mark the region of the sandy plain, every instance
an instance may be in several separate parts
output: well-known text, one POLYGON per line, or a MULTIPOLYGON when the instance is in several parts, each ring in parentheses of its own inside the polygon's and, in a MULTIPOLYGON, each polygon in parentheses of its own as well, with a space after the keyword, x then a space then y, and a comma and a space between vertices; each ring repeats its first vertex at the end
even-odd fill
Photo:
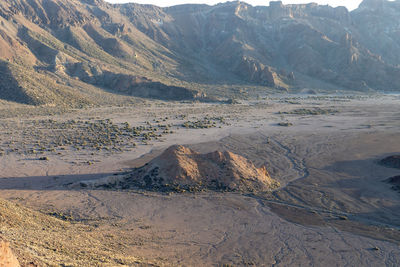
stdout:
POLYGON ((377 161, 386 156, 400 153, 400 95, 336 95, 332 96, 300 95, 288 95, 248 101, 233 105, 206 103, 178 103, 150 101, 133 106, 83 109, 60 115, 32 116, 28 118, 1 118, 0 197, 9 201, 0 203, 3 218, 0 222, 0 234, 10 242, 22 265, 41 266, 148 266, 400 266, 400 195, 382 180, 399 174, 400 170, 380 166, 377 161), (265 165, 272 177, 280 182, 282 187, 276 191, 255 195, 213 192, 169 194, 139 190, 92 190, 71 188, 69 184, 83 180, 96 179, 123 172, 146 163, 172 144, 184 144, 202 153, 227 149, 248 158, 258 167, 265 165), (112 136, 114 141, 96 146, 112 136), (100 136, 107 128, 108 136, 100 136))

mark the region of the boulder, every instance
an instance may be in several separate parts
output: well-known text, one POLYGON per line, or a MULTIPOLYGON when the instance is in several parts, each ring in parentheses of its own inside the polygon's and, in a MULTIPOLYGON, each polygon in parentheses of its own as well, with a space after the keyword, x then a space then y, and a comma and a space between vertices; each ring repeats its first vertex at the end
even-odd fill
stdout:
POLYGON ((19 267, 20 265, 17 259, 11 250, 8 242, 6 242, 0 238, 0 266, 3 267, 19 267))

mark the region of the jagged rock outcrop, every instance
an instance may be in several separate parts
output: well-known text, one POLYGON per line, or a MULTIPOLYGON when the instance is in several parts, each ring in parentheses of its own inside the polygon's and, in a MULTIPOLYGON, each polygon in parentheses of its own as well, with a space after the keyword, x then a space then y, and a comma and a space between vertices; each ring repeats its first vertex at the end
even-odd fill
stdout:
POLYGON ((13 253, 10 247, 9 248, 9 243, 1 239, 1 236, 0 238, 0 266, 3 267, 19 267, 20 265, 17 259, 13 253))
POLYGON ((277 83, 276 84, 277 75, 271 68, 262 64, 256 60, 247 57, 243 57, 242 60, 236 68, 235 72, 252 82, 264 85, 266 86, 275 87, 277 83))
POLYGON ((270 1, 269 4, 269 18, 273 20, 288 17, 292 17, 293 15, 291 8, 287 7, 283 5, 282 1, 270 1))
POLYGON ((114 176, 105 178, 97 181, 84 181, 79 183, 79 186, 89 186, 93 187, 120 188, 125 189, 133 187, 146 188, 144 189, 167 191, 196 191, 205 189, 229 191, 250 192, 261 192, 270 190, 279 187, 279 183, 271 178, 265 167, 257 168, 248 160, 240 156, 228 151, 222 152, 217 151, 206 154, 201 154, 181 145, 174 145, 165 150, 165 152, 142 167, 135 169, 129 174, 118 177, 114 176))

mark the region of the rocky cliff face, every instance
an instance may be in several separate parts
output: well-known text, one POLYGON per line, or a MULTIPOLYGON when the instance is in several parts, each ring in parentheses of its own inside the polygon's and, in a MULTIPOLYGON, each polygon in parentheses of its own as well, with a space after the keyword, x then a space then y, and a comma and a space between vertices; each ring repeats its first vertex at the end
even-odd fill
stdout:
POLYGON ((12 0, 0 2, 0 55, 1 71, 7 74, 0 78, 0 84, 6 85, 0 97, 4 99, 30 104, 63 103, 88 103, 92 101, 81 94, 70 94, 78 84, 82 93, 88 88, 111 89, 106 84, 120 84, 121 76, 131 80, 140 77, 150 80, 148 94, 142 85, 140 93, 128 88, 118 89, 118 93, 125 92, 133 95, 163 98, 162 91, 167 90, 170 99, 187 99, 181 93, 191 98, 201 95, 195 88, 200 88, 204 84, 220 83, 259 85, 270 88, 299 89, 303 87, 318 87, 321 83, 332 89, 400 91, 400 1, 364 0, 359 8, 351 12, 343 7, 334 8, 315 4, 285 5, 278 1, 271 1, 268 7, 256 7, 240 2, 228 2, 213 6, 201 5, 183 5, 165 8, 148 5, 130 4, 113 5, 101 0, 12 0), (82 70, 78 66, 95 66, 95 70, 82 70), (112 73, 104 79, 103 73, 112 73), (114 76, 116 81, 107 81, 114 76))
POLYGON ((167 8, 166 13, 175 18, 174 22, 178 24, 185 22, 185 27, 181 34, 183 39, 198 40, 191 49, 204 53, 203 58, 208 58, 215 64, 223 66, 247 81, 268 86, 290 86, 296 83, 279 74, 296 72, 314 79, 326 82, 341 88, 361 90, 377 89, 386 90, 399 90, 399 61, 394 51, 399 52, 397 39, 393 37, 383 45, 380 39, 368 33, 374 24, 373 20, 366 24, 362 20, 370 21, 371 17, 369 13, 378 9, 382 10, 375 20, 380 20, 388 13, 393 15, 383 23, 378 23, 374 32, 385 31, 385 27, 398 28, 399 18, 394 10, 398 3, 383 1, 367 1, 362 3, 360 9, 350 13, 343 7, 334 8, 315 4, 293 5, 284 5, 279 1, 271 1, 269 7, 255 7, 239 2, 230 2, 184 14, 183 7, 167 8), (384 59, 382 55, 389 52, 376 46, 388 46, 393 43, 391 54, 387 56, 390 60, 384 59))
POLYGON ((352 19, 357 28, 356 37, 361 45, 368 49, 372 53, 376 55, 387 63, 398 67, 400 63, 400 12, 400 1, 370 0, 366 0, 361 3, 360 8, 352 12, 352 19))

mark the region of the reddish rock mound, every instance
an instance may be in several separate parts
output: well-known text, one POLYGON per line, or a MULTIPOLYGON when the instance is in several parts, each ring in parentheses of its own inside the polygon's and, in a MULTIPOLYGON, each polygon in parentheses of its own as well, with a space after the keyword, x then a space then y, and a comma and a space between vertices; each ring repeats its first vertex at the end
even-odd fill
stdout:
POLYGON ((385 166, 387 167, 396 168, 400 169, 400 155, 392 155, 394 156, 390 156, 383 159, 379 162, 380 164, 385 166))
POLYGON ((9 246, 9 243, 4 241, 0 238, 0 266, 3 267, 19 267, 20 265, 17 259, 12 252, 9 246))
POLYGON ((133 187, 137 187, 151 190, 184 192, 185 191, 199 191, 207 189, 223 191, 258 192, 267 191, 279 187, 279 183, 271 178, 265 168, 256 168, 249 160, 228 151, 222 152, 214 152, 206 154, 200 154, 186 147, 179 145, 174 145, 165 150, 161 155, 140 168, 135 169, 130 173, 121 177, 108 177, 96 182, 87 181, 84 186, 99 187, 106 187, 127 189, 133 187))

